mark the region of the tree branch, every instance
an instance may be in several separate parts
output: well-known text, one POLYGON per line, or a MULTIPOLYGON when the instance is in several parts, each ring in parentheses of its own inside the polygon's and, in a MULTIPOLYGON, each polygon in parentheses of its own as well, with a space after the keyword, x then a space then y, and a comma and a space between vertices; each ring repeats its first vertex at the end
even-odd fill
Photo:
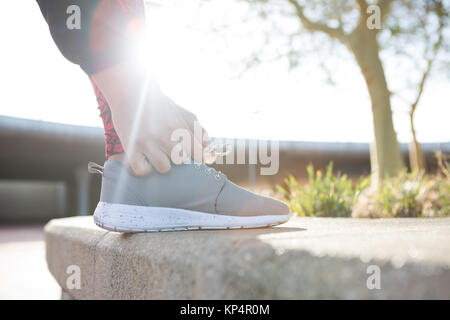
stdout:
MULTIPOLYGON (((432 46, 432 55, 428 57, 427 62, 427 66, 422 75, 421 82, 420 80, 418 91, 416 98, 412 104, 409 115, 410 115, 410 119, 411 131, 415 148, 415 164, 418 169, 424 169, 423 157, 420 150, 420 146, 417 140, 415 127, 414 122, 414 115, 418 104, 424 91, 425 83, 431 71, 434 62, 438 54, 440 48, 443 42, 443 30, 445 26, 445 11, 443 11, 442 3, 438 1, 437 5, 439 5, 435 8, 436 12, 435 12, 439 19, 439 23, 438 32, 439 35, 437 40, 432 46)), ((412 160, 411 164, 414 163, 412 160)))
POLYGON ((367 12, 368 5, 366 1, 364 0, 357 0, 358 5, 360 9, 361 16, 366 14, 367 12))
MULTIPOLYGON (((359 23, 359 28, 364 27, 366 26, 366 22, 369 16, 367 11, 369 7, 369 5, 366 0, 356 0, 356 1, 358 5, 360 14, 359 23)), ((379 0, 375 5, 379 7, 381 15, 380 18, 381 25, 384 25, 383 24, 389 15, 391 11, 390 6, 393 0, 379 0)))
POLYGON ((368 5, 366 1, 364 0, 359 0, 355 1, 357 2, 359 9, 360 15, 358 24, 361 26, 361 25, 365 26, 366 25, 367 17, 367 11, 368 5))
POLYGON ((392 0, 379 0, 377 3, 377 4, 380 8, 381 14, 381 24, 383 24, 386 20, 387 18, 390 14, 391 10, 391 6, 392 0))
POLYGON ((322 32, 328 35, 333 38, 337 39, 345 44, 347 41, 347 34, 343 31, 341 27, 337 28, 333 28, 329 27, 325 24, 311 21, 310 19, 305 16, 304 11, 304 7, 297 2, 297 0, 287 0, 295 7, 296 13, 300 20, 302 24, 307 30, 312 31, 317 31, 322 32))
MULTIPOLYGON (((428 58, 427 62, 427 66, 422 75, 421 80, 419 84, 419 89, 416 98, 412 104, 410 112, 411 117, 413 117, 418 104, 422 95, 424 89, 425 83, 431 71, 434 62, 443 43, 444 37, 443 33, 445 28, 444 15, 443 11, 438 11, 437 14, 439 18, 438 37, 437 41, 432 45, 432 55, 428 58)), ((443 8, 438 8, 441 9, 443 8)))

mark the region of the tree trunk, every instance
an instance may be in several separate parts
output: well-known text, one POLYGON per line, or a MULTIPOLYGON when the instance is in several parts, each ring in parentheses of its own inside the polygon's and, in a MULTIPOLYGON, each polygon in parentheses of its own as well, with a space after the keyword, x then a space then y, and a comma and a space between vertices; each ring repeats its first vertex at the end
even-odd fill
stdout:
POLYGON ((388 89, 384 71, 379 55, 379 48, 376 37, 376 31, 364 28, 359 28, 350 35, 348 46, 354 55, 364 77, 368 90, 372 105, 373 122, 374 130, 374 149, 375 155, 372 154, 372 172, 375 178, 382 179, 387 175, 392 176, 400 172, 403 168, 403 162, 396 134, 393 123, 390 99, 390 93, 388 89))
POLYGON ((409 160, 411 168, 411 170, 417 170, 422 171, 426 170, 426 165, 425 158, 422 151, 421 147, 417 139, 416 134, 414 123, 414 114, 415 108, 411 110, 410 117, 410 121, 411 129, 413 140, 410 144, 409 147, 409 160))

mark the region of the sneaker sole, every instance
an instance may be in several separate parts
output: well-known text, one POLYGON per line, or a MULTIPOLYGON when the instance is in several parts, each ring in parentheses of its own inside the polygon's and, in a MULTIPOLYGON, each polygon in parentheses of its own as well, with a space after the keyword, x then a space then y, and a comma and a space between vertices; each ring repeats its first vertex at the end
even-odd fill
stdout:
POLYGON ((127 232, 152 232, 175 231, 185 231, 207 229, 229 229, 258 228, 275 226, 284 223, 289 220, 291 214, 283 215, 241 216, 233 216, 207 213, 196 211, 175 208, 155 207, 150 207, 99 202, 94 213, 94 221, 97 226, 110 231, 127 232))

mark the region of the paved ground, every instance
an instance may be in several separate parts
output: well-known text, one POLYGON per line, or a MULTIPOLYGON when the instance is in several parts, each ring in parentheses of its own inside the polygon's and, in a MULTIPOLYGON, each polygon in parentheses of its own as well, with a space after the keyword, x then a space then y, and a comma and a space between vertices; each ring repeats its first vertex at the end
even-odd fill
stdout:
POLYGON ((43 240, 43 226, 38 225, 32 226, 0 226, 0 299, 59 299, 60 295, 60 291, 59 287, 47 268, 45 257, 45 244, 43 240))
POLYGON ((50 269, 63 287, 68 279, 67 266, 78 265, 82 272, 81 289, 69 291, 75 298, 152 299, 256 299, 291 299, 314 298, 349 299, 396 299, 405 298, 414 299, 433 298, 450 299, 450 218, 428 219, 379 219, 375 220, 343 218, 293 218, 284 225, 269 229, 175 232, 139 234, 126 234, 105 231, 95 226, 90 216, 54 220, 46 227, 50 269), (381 289, 371 290, 367 284, 369 267, 375 265, 381 269, 381 289))

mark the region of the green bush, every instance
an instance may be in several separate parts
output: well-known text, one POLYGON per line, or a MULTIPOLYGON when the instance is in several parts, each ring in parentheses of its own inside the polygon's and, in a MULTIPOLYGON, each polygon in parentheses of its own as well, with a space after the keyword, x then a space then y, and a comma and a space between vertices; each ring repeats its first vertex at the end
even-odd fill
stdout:
POLYGON ((421 172, 415 172, 409 173, 403 172, 397 176, 390 178, 388 177, 383 180, 375 191, 369 189, 360 196, 356 205, 354 206, 352 216, 357 217, 370 217, 374 218, 385 217, 441 217, 450 215, 450 179, 437 175, 428 175, 421 172))
POLYGON ((355 184, 345 175, 333 175, 333 163, 329 163, 325 173, 320 170, 315 171, 312 165, 307 166, 308 184, 301 185, 292 175, 284 180, 285 187, 278 185, 277 187, 282 199, 288 203, 293 213, 302 216, 333 217, 368 217, 372 218, 387 217, 435 217, 450 216, 450 177, 441 173, 434 175, 428 175, 422 172, 402 173, 394 177, 387 177, 381 181, 376 190, 370 185, 370 177, 363 177, 355 184))
POLYGON ((308 180, 308 184, 304 185, 299 184, 295 178, 291 176, 284 180, 286 189, 277 184, 277 190, 281 193, 283 200, 289 204, 292 212, 300 216, 337 217, 347 217, 351 215, 353 203, 360 192, 369 185, 370 178, 363 178, 353 187, 352 182, 346 175, 333 175, 333 164, 330 162, 324 175, 321 170, 315 171, 312 164, 307 166, 308 180))
POLYGON ((397 176, 392 178, 388 177, 382 181, 375 195, 375 199, 377 204, 376 209, 378 217, 416 217, 421 215, 422 209, 421 202, 419 201, 419 197, 425 178, 424 174, 419 174, 418 172, 408 173, 404 172, 397 176))

